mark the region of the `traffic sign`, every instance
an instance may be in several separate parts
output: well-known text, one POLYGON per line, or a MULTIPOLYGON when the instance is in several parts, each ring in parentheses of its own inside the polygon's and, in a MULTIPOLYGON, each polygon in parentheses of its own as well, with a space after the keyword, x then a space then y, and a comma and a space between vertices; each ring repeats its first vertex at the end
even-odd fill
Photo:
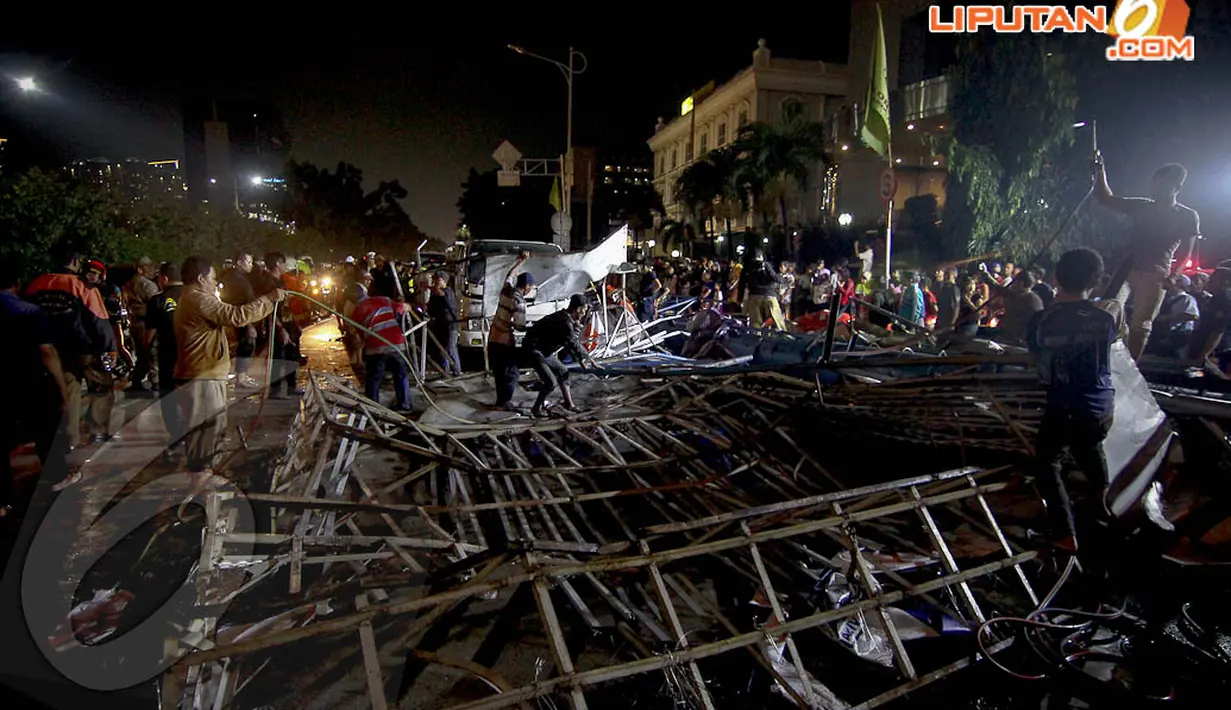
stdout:
POLYGON ((881 175, 879 186, 881 199, 886 203, 892 200, 896 194, 898 186, 897 178, 892 168, 886 168, 881 175))
POLYGON ((493 154, 493 158, 498 162, 505 171, 514 171, 517 163, 521 159, 522 155, 509 141, 506 140, 501 143, 493 154))
POLYGON ((500 170, 497 175, 499 187, 516 187, 520 185, 520 173, 515 170, 500 170))
POLYGON ((555 212, 551 219, 551 227, 554 233, 559 236, 564 236, 571 233, 572 225, 572 220, 569 214, 561 212, 555 212))

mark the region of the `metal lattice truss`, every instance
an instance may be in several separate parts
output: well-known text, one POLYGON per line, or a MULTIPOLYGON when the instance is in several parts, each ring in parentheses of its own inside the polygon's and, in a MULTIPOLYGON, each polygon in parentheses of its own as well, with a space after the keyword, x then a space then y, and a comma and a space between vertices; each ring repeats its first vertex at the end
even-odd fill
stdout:
POLYGON ((820 414, 837 425, 875 430, 876 435, 909 442, 1026 453, 1031 453, 1046 395, 1038 383, 1038 373, 1026 370, 1027 358, 1010 356, 988 357, 956 356, 923 359, 928 367, 920 373, 920 357, 908 357, 874 361, 880 373, 898 366, 912 367, 915 371, 893 378, 869 378, 856 374, 857 363, 839 365, 846 376, 839 386, 825 388, 820 414))
POLYGON ((617 406, 573 420, 431 428, 363 399, 342 379, 316 373, 268 493, 248 495, 264 531, 238 530, 234 499, 216 493, 207 502, 207 530, 201 566, 203 603, 236 598, 259 585, 303 604, 328 599, 337 613, 237 639, 208 641, 218 620, 201 620, 194 648, 163 679, 163 707, 230 707, 242 678, 278 662, 277 649, 312 638, 339 637, 361 653, 371 707, 384 708, 414 692, 428 667, 479 678, 491 692, 478 699, 439 694, 433 706, 464 708, 528 707, 548 700, 586 709, 588 694, 600 687, 646 681, 684 707, 721 708, 756 674, 768 688, 801 708, 874 707, 971 664, 973 650, 953 657, 911 653, 902 610, 925 608, 969 630, 990 616, 987 590, 994 585, 1029 610, 1039 603, 1025 564, 1037 555, 1006 539, 988 500, 1010 485, 1002 472, 968 468, 842 489, 819 461, 821 432, 794 424, 810 384, 779 375, 646 380, 617 406), (852 629, 879 642, 899 680, 889 687, 862 688, 827 675, 821 659, 852 652, 852 629), (534 668, 509 662, 509 646, 545 649, 534 668), (406 660, 400 681, 380 665, 381 648, 406 660), (836 602, 824 592, 844 580, 849 592, 836 602))

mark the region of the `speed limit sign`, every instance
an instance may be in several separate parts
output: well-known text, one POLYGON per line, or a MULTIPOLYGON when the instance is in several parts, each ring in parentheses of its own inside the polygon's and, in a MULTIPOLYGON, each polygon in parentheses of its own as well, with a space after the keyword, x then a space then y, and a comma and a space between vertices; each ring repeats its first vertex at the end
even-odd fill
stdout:
POLYGON ((886 168, 881 175, 879 187, 881 199, 887 203, 893 199, 896 194, 898 185, 895 173, 892 168, 886 168))

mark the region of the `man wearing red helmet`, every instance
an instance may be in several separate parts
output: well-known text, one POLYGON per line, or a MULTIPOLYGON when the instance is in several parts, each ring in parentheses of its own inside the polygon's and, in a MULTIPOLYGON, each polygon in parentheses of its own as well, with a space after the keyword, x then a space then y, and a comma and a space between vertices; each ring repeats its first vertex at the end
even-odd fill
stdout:
MULTIPOLYGON (((60 270, 37 277, 24 289, 26 298, 42 308, 51 324, 53 342, 61 358, 67 392, 66 415, 67 432, 70 446, 79 446, 82 402, 82 380, 94 361, 116 351, 115 336, 101 294, 87 285, 79 276, 83 260, 77 251, 67 244, 59 249, 60 270)), ((57 485, 62 487, 80 480, 80 474, 76 474, 57 485)))

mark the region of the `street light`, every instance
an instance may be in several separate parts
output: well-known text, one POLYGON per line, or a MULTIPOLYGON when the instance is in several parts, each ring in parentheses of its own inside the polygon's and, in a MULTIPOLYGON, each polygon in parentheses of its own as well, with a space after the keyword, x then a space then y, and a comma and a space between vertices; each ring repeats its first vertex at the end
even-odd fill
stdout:
POLYGON ((588 66, 588 62, 584 54, 569 47, 569 56, 567 64, 529 51, 517 45, 509 44, 508 48, 516 53, 550 63, 558 68, 562 73, 566 81, 568 90, 567 94, 566 151, 566 163, 564 179, 565 199, 562 206, 565 214, 571 213, 570 197, 572 182, 571 150, 573 146, 572 138, 573 88, 575 76, 584 72, 588 66), (575 66, 577 58, 581 63, 580 69, 575 66))
POLYGON ((37 90, 38 88, 36 81, 30 77, 23 77, 16 80, 17 85, 20 90, 24 92, 32 92, 37 90))
POLYGON ((251 179, 251 184, 254 186, 260 186, 263 182, 263 178, 260 176, 253 176, 251 179))
POLYGON ((838 225, 845 227, 850 226, 853 222, 853 215, 849 213, 841 213, 838 218, 838 225))

